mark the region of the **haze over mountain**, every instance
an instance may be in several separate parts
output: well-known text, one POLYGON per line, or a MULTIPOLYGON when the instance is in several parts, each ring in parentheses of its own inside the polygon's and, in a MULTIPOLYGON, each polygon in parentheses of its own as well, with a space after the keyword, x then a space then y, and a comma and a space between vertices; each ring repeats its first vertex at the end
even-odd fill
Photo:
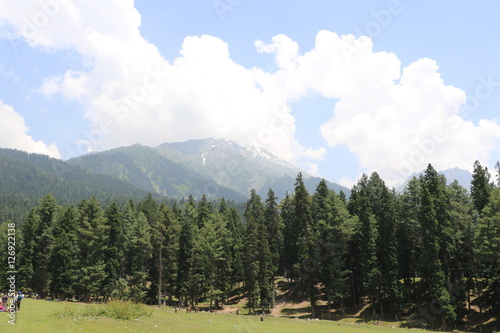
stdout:
MULTIPOLYGON (((472 173, 467 170, 464 170, 457 167, 440 171, 437 173, 444 175, 447 181, 447 184, 451 184, 456 179, 460 185, 469 191, 470 189, 472 178, 472 173)), ((414 177, 418 177, 424 173, 424 170, 418 173, 415 173, 408 178, 404 183, 397 187, 396 191, 402 192, 410 180, 414 177)))

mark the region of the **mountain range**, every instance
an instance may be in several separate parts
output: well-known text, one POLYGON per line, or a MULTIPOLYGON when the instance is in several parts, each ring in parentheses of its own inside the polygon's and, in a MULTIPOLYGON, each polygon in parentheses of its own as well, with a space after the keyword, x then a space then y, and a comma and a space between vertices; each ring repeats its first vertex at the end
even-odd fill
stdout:
MULTIPOLYGON (((246 148, 226 139, 207 139, 163 144, 157 147, 149 147, 138 144, 85 155, 64 161, 37 154, 33 154, 11 149, 0 149, 0 219, 4 220, 20 214, 13 213, 30 206, 47 193, 53 194, 61 205, 75 203, 94 195, 104 203, 132 199, 140 199, 150 193, 159 198, 183 200, 192 194, 198 200, 204 193, 208 199, 213 200, 223 197, 234 202, 245 202, 252 187, 264 200, 271 188, 278 198, 283 198, 287 192, 293 193, 296 175, 301 171, 308 190, 312 195, 321 178, 311 176, 262 148, 246 148)), ((470 172, 456 168, 439 172, 445 175, 449 183, 455 179, 464 187, 469 189, 472 176, 470 172)), ((337 184, 327 181, 328 187, 338 193, 342 192, 349 198, 350 190, 337 184)), ((416 173, 396 190, 401 192, 411 178, 421 173, 416 173)))
MULTIPOLYGON (((247 199, 250 189, 255 189, 264 199, 271 188, 279 199, 284 197, 287 191, 293 192, 295 179, 298 173, 302 171, 307 189, 312 193, 321 179, 307 174, 291 164, 262 148, 253 147, 249 148, 241 146, 232 141, 208 138, 206 139, 172 143, 166 143, 154 148, 141 145, 134 145, 86 155, 68 160, 69 164, 84 167, 96 172, 124 181, 144 190, 173 198, 184 198, 191 194, 198 199, 203 194, 210 198, 224 198, 241 202, 247 199)), ((328 187, 338 193, 342 190, 348 196, 351 190, 337 184, 328 182, 328 187)))

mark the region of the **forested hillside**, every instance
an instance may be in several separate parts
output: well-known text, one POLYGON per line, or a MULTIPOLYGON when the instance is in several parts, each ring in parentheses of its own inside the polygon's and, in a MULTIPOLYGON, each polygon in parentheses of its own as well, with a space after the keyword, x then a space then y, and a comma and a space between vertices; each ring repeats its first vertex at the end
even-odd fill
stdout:
MULTIPOLYGON (((274 306, 276 285, 279 276, 286 287, 288 297, 310 301, 311 317, 318 317, 321 311, 342 313, 348 308, 369 305, 373 317, 403 320, 411 316, 423 326, 452 329, 456 326, 479 329, 477 322, 482 315, 493 317, 500 311, 500 176, 497 169, 494 182, 487 170, 476 161, 470 193, 456 182, 446 185, 446 181, 430 164, 421 177, 412 179, 401 195, 389 189, 377 173, 361 176, 348 199, 328 189, 325 181, 318 182, 314 193, 308 193, 301 173, 295 180, 294 191, 279 202, 272 189, 262 198, 252 189, 242 215, 223 200, 213 204, 204 196, 198 202, 191 197, 186 202, 172 205, 161 203, 149 195, 138 201, 131 200, 123 204, 102 205, 95 197, 89 197, 76 205, 61 205, 50 193, 42 198, 18 227, 9 222, 1 225, 0 246, 6 247, 8 226, 17 230, 17 286, 24 291, 62 299, 73 298, 108 297, 155 303, 163 299, 171 304, 193 304, 208 302, 211 309, 224 307, 235 292, 246 299, 246 307, 251 311, 268 310, 274 306)), ((6 268, 1 268, 0 288, 7 289, 6 268)), ((7 260, 5 251, 1 253, 3 263, 7 260)))
POLYGON ((148 192, 140 189, 129 184, 78 166, 70 165, 60 160, 39 154, 29 154, 18 150, 6 149, 0 149, 0 222, 9 219, 18 219, 37 203, 40 198, 49 193, 57 197, 58 201, 63 204, 75 203, 92 196, 96 196, 108 204, 114 201, 123 201, 132 198, 143 198, 148 192))

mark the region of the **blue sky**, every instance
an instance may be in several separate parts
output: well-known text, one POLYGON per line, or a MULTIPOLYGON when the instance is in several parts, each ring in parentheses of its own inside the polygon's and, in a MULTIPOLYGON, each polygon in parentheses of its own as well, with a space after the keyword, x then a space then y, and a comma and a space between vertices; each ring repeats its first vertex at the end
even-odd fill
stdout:
POLYGON ((476 158, 491 168, 499 158, 500 119, 500 48, 497 41, 500 32, 499 1, 342 1, 182 0, 161 1, 51 0, 13 2, 0 0, 0 146, 47 154, 64 159, 89 152, 138 143, 154 146, 167 142, 209 137, 231 139, 243 145, 259 145, 312 173, 350 187, 362 173, 379 172, 389 185, 396 186, 412 173, 422 170, 430 162, 439 170, 456 166, 470 170, 476 158))

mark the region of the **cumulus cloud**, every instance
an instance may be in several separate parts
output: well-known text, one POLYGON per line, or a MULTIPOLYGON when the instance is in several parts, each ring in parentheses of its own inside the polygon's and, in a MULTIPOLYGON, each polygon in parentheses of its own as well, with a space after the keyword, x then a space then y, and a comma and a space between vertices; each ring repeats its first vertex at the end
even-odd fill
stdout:
MULTIPOLYGON (((86 69, 77 71, 71 69, 45 80, 40 90, 47 95, 59 94, 83 103, 86 117, 92 122, 92 128, 78 144, 80 153, 136 143, 155 145, 165 142, 210 137, 223 137, 243 144, 262 145, 274 153, 291 161, 304 157, 310 160, 322 160, 327 152, 326 148, 314 149, 302 146, 295 138, 295 122, 290 105, 295 101, 314 95, 337 100, 330 119, 320 127, 322 135, 328 147, 344 145, 357 156, 362 168, 379 172, 389 185, 396 185, 413 172, 422 170, 429 161, 439 168, 458 166, 470 168, 475 159, 486 159, 499 142, 500 126, 493 121, 483 120, 476 124, 459 117, 467 97, 462 90, 444 83, 440 76, 436 62, 430 59, 421 59, 403 68, 396 54, 385 52, 374 52, 371 39, 367 37, 341 36, 329 31, 319 31, 313 49, 301 54, 298 44, 285 35, 276 35, 270 42, 256 41, 256 52, 273 54, 278 68, 273 72, 244 67, 232 60, 227 43, 218 38, 206 35, 186 37, 177 58, 170 61, 164 58, 156 47, 142 37, 139 30, 141 18, 132 1, 72 0, 52 0, 48 9, 42 6, 42 2, 28 1, 0 4, 0 17, 10 21, 19 36, 24 37, 30 45, 50 50, 71 49, 82 55, 86 69)), ((318 166, 310 163, 312 171, 317 172, 318 166)))
POLYGON ((313 160, 323 160, 327 152, 326 148, 322 147, 316 150, 311 148, 306 149, 303 153, 303 156, 313 160))
MULTIPOLYGON (((288 85, 288 92, 291 99, 297 99, 312 93, 337 100, 330 120, 321 126, 322 135, 330 147, 344 145, 357 156, 362 168, 379 172, 389 185, 398 185, 414 172, 423 170, 428 163, 432 163, 438 170, 457 166, 469 170, 475 159, 486 160, 498 144, 500 137, 500 124, 489 120, 481 120, 477 125, 459 116, 466 103, 466 95, 461 89, 445 84, 439 73, 437 63, 430 59, 420 59, 404 68, 395 54, 384 52, 373 52, 371 40, 361 36, 362 43, 351 35, 339 36, 333 32, 321 31, 317 35, 314 49, 295 59, 296 66, 276 73, 274 79, 288 85)), ((280 48, 291 48, 279 40, 273 40, 272 46, 260 47, 274 52, 279 63, 280 48)), ((341 179, 345 184, 352 183, 350 179, 341 179)), ((311 151, 305 150, 304 155, 310 155, 311 151)))
POLYGON ((48 145, 41 141, 36 141, 27 133, 29 129, 26 125, 23 117, 18 113, 11 106, 4 104, 2 100, 0 100, 0 143, 3 148, 9 148, 22 150, 27 152, 48 155, 55 158, 60 158, 59 152, 55 144, 48 145))

